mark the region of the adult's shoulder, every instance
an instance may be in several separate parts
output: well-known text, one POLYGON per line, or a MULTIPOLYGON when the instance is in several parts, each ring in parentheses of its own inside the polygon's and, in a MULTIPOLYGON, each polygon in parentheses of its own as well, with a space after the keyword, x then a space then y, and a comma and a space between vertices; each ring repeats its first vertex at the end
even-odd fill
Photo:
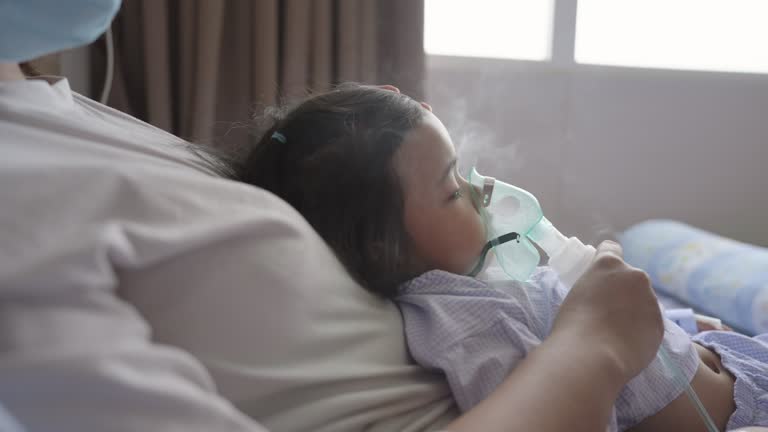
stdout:
POLYGON ((220 393, 245 413, 276 430, 357 430, 368 427, 397 431, 418 424, 440 426, 456 412, 444 381, 411 363, 406 351, 400 316, 393 304, 371 295, 352 280, 320 237, 294 209, 270 193, 214 175, 196 160, 180 140, 141 122, 94 103, 77 101, 75 111, 51 113, 28 112, 12 119, 0 118, 4 128, 3 147, 9 156, 0 159, 0 199, 3 203, 0 225, 0 299, 34 296, 76 315, 90 310, 99 316, 94 299, 107 299, 115 310, 136 311, 145 322, 131 321, 137 335, 190 352, 206 367, 220 393))

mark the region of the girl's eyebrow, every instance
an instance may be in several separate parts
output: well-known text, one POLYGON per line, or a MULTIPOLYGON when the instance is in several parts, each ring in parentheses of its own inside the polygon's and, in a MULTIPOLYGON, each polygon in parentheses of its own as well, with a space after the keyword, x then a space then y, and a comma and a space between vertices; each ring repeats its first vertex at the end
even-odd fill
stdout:
POLYGON ((448 177, 455 167, 457 163, 457 158, 453 158, 449 163, 448 165, 439 179, 437 183, 438 186, 443 184, 446 178, 448 177))

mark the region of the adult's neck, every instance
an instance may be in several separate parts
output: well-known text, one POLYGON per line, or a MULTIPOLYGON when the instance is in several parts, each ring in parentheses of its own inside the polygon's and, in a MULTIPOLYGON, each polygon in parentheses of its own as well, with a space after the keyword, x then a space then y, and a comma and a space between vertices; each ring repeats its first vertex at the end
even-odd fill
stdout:
POLYGON ((0 81, 6 81, 21 80, 25 79, 25 76, 17 63, 0 63, 0 81))

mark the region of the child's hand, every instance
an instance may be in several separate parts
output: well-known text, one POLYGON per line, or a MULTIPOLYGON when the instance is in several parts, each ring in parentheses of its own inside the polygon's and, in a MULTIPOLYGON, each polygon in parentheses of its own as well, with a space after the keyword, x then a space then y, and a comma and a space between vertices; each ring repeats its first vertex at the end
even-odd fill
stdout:
POLYGON ((694 314, 697 326, 699 332, 714 330, 725 331, 733 331, 733 329, 728 326, 724 324, 720 320, 716 318, 698 314, 694 314))

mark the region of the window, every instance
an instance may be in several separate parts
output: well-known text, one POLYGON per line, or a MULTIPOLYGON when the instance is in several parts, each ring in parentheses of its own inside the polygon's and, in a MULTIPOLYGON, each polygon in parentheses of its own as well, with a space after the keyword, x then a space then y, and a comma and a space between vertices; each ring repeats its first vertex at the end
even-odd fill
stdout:
POLYGON ((768 28, 765 24, 768 17, 768 1, 764 0, 578 0, 575 42, 575 60, 580 63, 658 68, 751 72, 768 72, 768 28))
POLYGON ((425 0, 425 51, 429 54, 457 56, 507 58, 529 60, 545 60, 550 57, 553 14, 553 0, 425 0))
POLYGON ((483 57, 543 61, 553 59, 558 62, 651 68, 768 73, 768 24, 768 0, 577 0, 516 0, 425 0, 425 51, 429 54, 470 57, 483 57), (554 20, 556 5, 558 18, 554 20))

